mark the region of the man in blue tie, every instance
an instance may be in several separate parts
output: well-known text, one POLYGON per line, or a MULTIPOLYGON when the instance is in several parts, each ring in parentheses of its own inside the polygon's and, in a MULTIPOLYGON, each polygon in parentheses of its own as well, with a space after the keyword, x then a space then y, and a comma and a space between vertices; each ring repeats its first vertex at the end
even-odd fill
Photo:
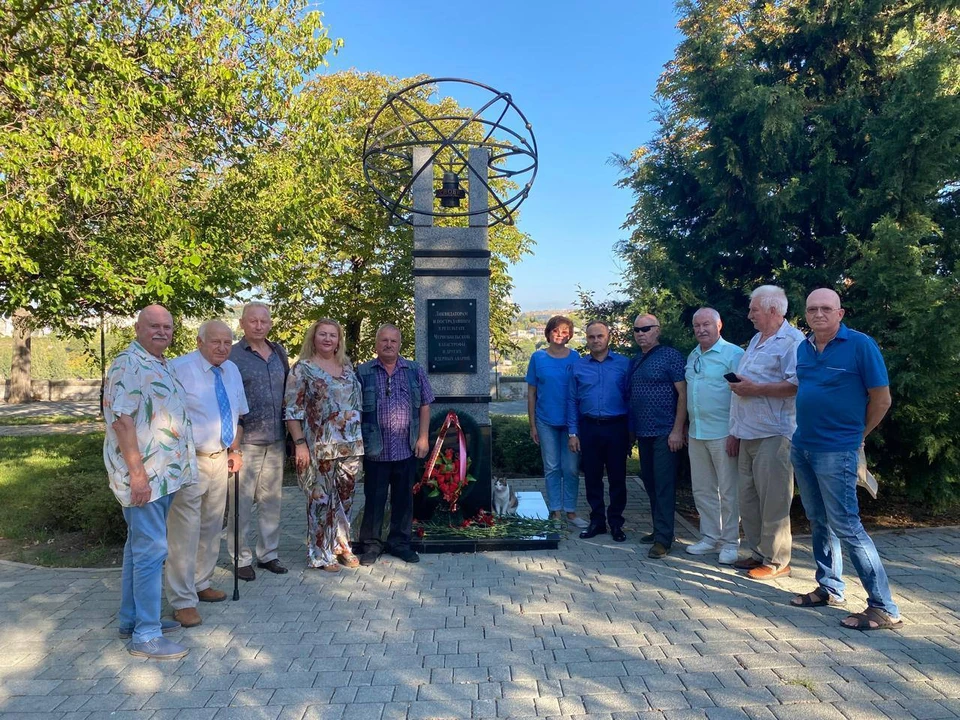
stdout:
POLYGON ((188 414, 192 424, 197 458, 198 482, 178 493, 171 507, 167 523, 169 552, 166 565, 167 599, 174 611, 173 616, 184 628, 199 625, 202 621, 197 609, 198 601, 217 602, 225 599, 226 593, 210 586, 219 553, 221 532, 227 497, 228 473, 239 471, 242 464, 242 428, 238 427, 238 418, 248 412, 242 379, 236 365, 228 359, 234 338, 229 327, 221 321, 204 322, 198 331, 197 350, 175 359, 171 364, 186 393, 188 414))

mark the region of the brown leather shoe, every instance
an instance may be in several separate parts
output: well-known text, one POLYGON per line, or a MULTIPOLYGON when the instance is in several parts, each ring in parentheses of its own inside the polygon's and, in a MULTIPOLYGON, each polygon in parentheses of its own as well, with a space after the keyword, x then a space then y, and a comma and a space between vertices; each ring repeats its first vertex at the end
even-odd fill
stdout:
POLYGON ((202 619, 196 608, 189 607, 177 610, 174 610, 172 617, 183 627, 186 628, 197 626, 202 623, 202 619))
POLYGON ((237 573, 238 578, 245 581, 254 581, 256 578, 256 574, 252 566, 244 566, 238 568, 237 573))
POLYGON ((761 565, 747 572, 747 576, 754 580, 767 581, 783 576, 788 576, 792 573, 790 566, 785 566, 779 569, 774 568, 766 565, 761 565))
POLYGON ((220 590, 210 587, 197 593, 199 600, 203 602, 220 602, 226 600, 226 593, 220 590))
POLYGON ((733 567, 740 570, 751 570, 763 566, 762 562, 750 556, 733 562, 733 567))

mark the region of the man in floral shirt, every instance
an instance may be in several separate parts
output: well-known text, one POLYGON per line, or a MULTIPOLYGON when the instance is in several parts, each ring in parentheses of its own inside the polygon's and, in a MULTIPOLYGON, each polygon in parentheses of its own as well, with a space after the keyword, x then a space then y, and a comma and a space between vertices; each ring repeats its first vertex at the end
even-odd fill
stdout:
POLYGON ((180 628, 179 623, 160 619, 163 564, 167 555, 166 519, 176 491, 182 487, 196 482, 197 474, 195 451, 184 391, 163 356, 173 337, 173 318, 163 306, 151 305, 141 310, 135 325, 136 338, 115 360, 107 373, 103 409, 106 426, 104 460, 111 488, 120 503, 128 529, 121 580, 120 637, 133 639, 128 648, 131 655, 156 659, 176 659, 187 655, 187 648, 164 638, 161 634, 180 628))

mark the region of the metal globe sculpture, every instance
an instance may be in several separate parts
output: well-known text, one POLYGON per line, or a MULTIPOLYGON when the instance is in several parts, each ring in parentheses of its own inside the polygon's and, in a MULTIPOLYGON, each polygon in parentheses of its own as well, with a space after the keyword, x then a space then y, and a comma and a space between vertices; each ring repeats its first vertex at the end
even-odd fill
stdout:
POLYGON ((513 224, 515 212, 528 195, 536 176, 538 163, 536 140, 530 124, 508 94, 474 81, 452 78, 433 78, 414 83, 389 96, 368 124, 363 146, 363 167, 366 181, 379 200, 396 219, 405 223, 411 223, 414 211, 412 191, 416 178, 430 166, 437 175, 431 181, 437 188, 431 216, 437 218, 461 218, 488 212, 488 225, 513 224), (470 148, 485 148, 489 151, 488 172, 481 174, 471 171, 468 160, 470 148), (489 208, 480 211, 459 208, 461 199, 470 192, 488 192, 489 208), (415 172, 413 168, 413 150, 416 146, 431 150, 430 162, 415 172), (453 99, 457 95, 471 98, 473 108, 462 107, 453 99), (467 190, 460 187, 466 180, 467 190))

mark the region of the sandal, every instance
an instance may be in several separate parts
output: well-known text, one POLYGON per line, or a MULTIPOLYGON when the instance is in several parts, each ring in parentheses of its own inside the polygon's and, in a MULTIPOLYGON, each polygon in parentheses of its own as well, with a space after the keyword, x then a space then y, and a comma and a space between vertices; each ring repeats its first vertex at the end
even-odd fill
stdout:
POLYGON ((845 600, 835 596, 822 587, 819 587, 812 592, 806 594, 798 595, 791 600, 790 604, 795 607, 807 607, 840 606, 845 605, 845 600))
POLYGON ((841 624, 844 628, 865 631, 869 631, 881 629, 900 629, 903 625, 903 621, 899 618, 895 620, 885 612, 877 608, 872 607, 868 607, 864 612, 849 615, 841 624), (844 621, 852 619, 856 621, 856 625, 849 625, 844 621))
POLYGON ((358 558, 354 554, 350 553, 344 553, 338 556, 339 562, 345 567, 350 568, 354 568, 359 567, 360 563, 358 558))
POLYGON ((320 569, 327 572, 335 573, 340 571, 340 565, 336 563, 333 563, 321 566, 320 565, 320 569))

